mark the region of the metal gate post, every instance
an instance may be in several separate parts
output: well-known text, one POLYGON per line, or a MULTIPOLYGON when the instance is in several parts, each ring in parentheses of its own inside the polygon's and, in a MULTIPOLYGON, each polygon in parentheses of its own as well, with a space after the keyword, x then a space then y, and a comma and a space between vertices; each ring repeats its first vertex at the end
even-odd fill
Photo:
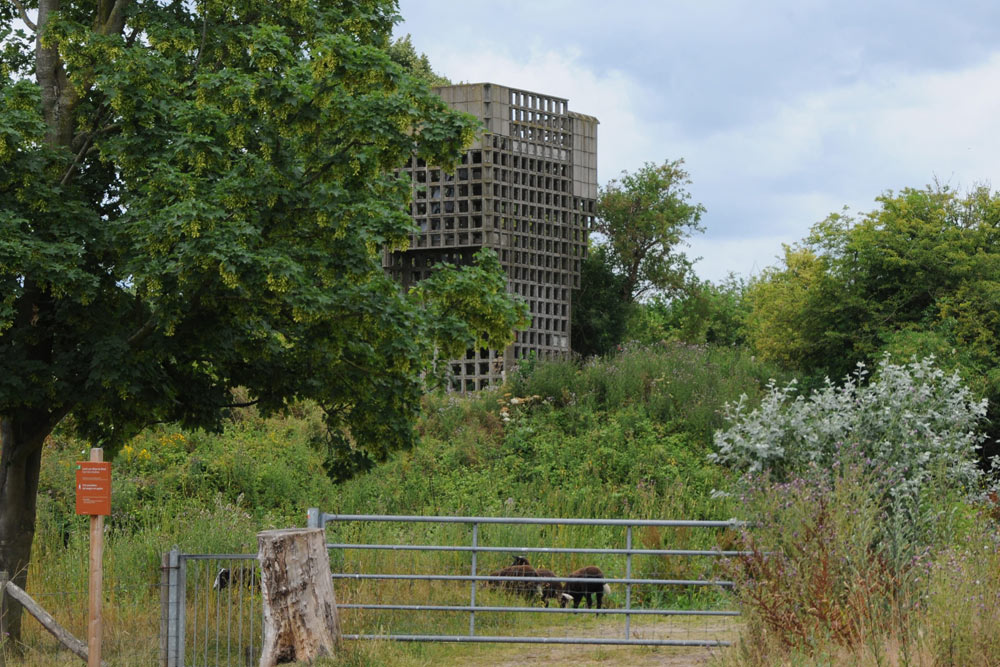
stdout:
POLYGON ((475 616, 476 594, 477 582, 475 578, 477 574, 477 558, 478 536, 478 523, 472 523, 472 530, 471 575, 473 578, 470 584, 470 607, 474 608, 470 612, 470 623, 469 636, 475 636, 475 616))
POLYGON ((184 565, 177 547, 163 555, 161 571, 161 613, 160 662, 162 667, 184 667, 184 646, 185 630, 184 613, 186 605, 184 565))
POLYGON ((323 528, 320 512, 319 508, 308 508, 307 513, 307 528, 323 528))
MULTIPOLYGON (((626 559, 626 579, 632 579, 632 525, 626 526, 626 548, 627 552, 626 559)), ((625 589, 625 608, 627 612, 631 609, 630 604, 631 584, 626 584, 625 589)), ((625 613, 625 638, 630 639, 630 614, 625 613)))
POLYGON ((185 667, 186 614, 186 559, 182 555, 178 554, 177 561, 177 616, 178 640, 177 645, 178 667, 185 667))

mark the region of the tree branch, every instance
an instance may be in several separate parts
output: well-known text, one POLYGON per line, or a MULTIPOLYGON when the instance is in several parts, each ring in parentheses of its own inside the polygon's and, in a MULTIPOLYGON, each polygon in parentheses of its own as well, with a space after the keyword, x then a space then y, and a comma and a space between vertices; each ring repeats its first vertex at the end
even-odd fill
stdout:
MULTIPOLYGON (((337 155, 326 162, 309 176, 306 180, 303 185, 306 186, 310 185, 317 180, 328 170, 340 160, 342 159, 342 155, 337 155)), ((341 152, 344 153, 349 151, 356 147, 360 148, 359 142, 352 140, 345 146, 343 148, 341 152)))
POLYGON ((28 28, 34 32, 37 32, 37 25, 30 20, 22 3, 21 0, 12 0, 17 8, 22 21, 26 24, 28 28))
POLYGON ((101 23, 99 30, 102 34, 107 35, 118 33, 124 28, 125 19, 124 14, 125 7, 130 4, 131 0, 116 0, 106 17, 100 17, 101 23))
POLYGON ((203 16, 201 39, 197 57, 193 66, 194 70, 197 71, 199 67, 206 43, 207 35, 207 8, 203 16))
MULTIPOLYGON (((60 186, 64 186, 68 182, 70 177, 79 164, 84 155, 88 154, 92 147, 91 143, 95 135, 99 133, 97 127, 103 119, 103 115, 107 108, 103 103, 101 107, 98 111, 94 119, 92 126, 92 130, 86 135, 84 140, 72 163, 67 168, 60 181, 60 186)), ((103 128, 99 131, 103 131, 108 128, 103 128)))
POLYGON ((223 409, 236 408, 240 408, 251 407, 257 405, 260 401, 260 399, 253 399, 255 400, 233 403, 217 405, 216 407, 223 409))
POLYGON ((130 348, 134 348, 152 333, 155 329, 155 323, 152 317, 125 341, 130 348))

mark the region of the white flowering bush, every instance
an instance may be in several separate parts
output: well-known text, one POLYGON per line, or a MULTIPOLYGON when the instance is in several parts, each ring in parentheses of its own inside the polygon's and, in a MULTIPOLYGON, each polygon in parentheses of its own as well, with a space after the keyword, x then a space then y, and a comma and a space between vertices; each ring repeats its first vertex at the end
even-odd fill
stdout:
POLYGON ((939 546, 951 544, 962 521, 962 504, 953 501, 977 488, 980 476, 975 457, 984 437, 977 431, 986 414, 986 402, 975 399, 956 375, 948 375, 935 366, 933 358, 896 365, 885 356, 870 377, 863 365, 838 386, 827 380, 823 386, 804 396, 793 382, 781 388, 772 382, 760 406, 751 410, 745 397, 724 409, 730 427, 716 432, 714 459, 741 472, 739 500, 753 526, 742 535, 742 555, 730 566, 752 643, 812 655, 818 637, 849 647, 910 636, 926 595, 926 575, 939 546))
POLYGON ((781 388, 772 382, 760 407, 750 410, 745 396, 724 410, 731 427, 715 432, 716 461, 752 475, 767 474, 773 481, 785 481, 799 475, 833 474, 842 464, 858 462, 880 472, 890 495, 897 499, 915 496, 932 476, 940 476, 952 488, 972 489, 980 477, 975 458, 984 436, 977 430, 986 413, 986 400, 976 400, 956 374, 946 374, 935 365, 933 357, 900 365, 884 357, 870 379, 863 364, 838 387, 827 379, 824 386, 803 397, 793 382, 781 388))

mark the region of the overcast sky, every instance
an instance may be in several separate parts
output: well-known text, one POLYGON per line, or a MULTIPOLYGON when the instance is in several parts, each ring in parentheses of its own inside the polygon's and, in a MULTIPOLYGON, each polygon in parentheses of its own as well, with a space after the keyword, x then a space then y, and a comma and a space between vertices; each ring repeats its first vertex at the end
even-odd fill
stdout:
POLYGON ((747 278, 776 263, 782 244, 802 239, 812 224, 847 206, 856 213, 872 210, 880 193, 939 181, 963 191, 980 183, 1000 187, 1000 1, 980 0, 882 2, 793 0, 777 2, 634 0, 399 0, 403 22, 396 29, 397 37, 410 33, 416 50, 427 54, 435 70, 458 82, 490 82, 568 98, 570 109, 599 117, 598 176, 600 184, 646 163, 684 157, 693 182, 689 192, 708 209, 702 221, 707 231, 693 238, 688 255, 703 257, 696 267, 701 278, 720 281, 730 270, 747 278))

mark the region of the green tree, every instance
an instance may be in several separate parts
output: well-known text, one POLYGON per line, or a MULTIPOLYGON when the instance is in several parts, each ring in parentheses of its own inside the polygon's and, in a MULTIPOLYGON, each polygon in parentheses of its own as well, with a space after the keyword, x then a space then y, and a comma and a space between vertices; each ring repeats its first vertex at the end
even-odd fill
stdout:
POLYGON ((932 186, 922 189, 908 189, 878 197, 878 208, 859 218, 837 213, 814 226, 809 236, 796 246, 786 248, 782 265, 764 272, 749 288, 748 333, 753 345, 763 357, 816 376, 844 377, 859 360, 870 364, 886 350, 901 360, 933 354, 944 369, 959 370, 973 391, 990 398, 991 435, 995 439, 1000 408, 1000 238, 1000 194, 981 187, 963 196, 945 187, 932 186))
POLYGON ((679 296, 668 298, 658 295, 645 302, 636 305, 628 322, 625 338, 647 344, 667 340, 675 340, 697 344, 736 345, 743 344, 746 339, 744 329, 748 306, 745 294, 747 286, 745 281, 731 274, 718 284, 708 281, 692 280, 687 290, 679 296))
POLYGON ((622 341, 632 304, 624 302, 621 297, 624 286, 624 277, 614 272, 608 258, 608 249, 602 245, 591 249, 581 266, 581 287, 573 293, 571 333, 573 351, 584 356, 605 355, 622 341))
MULTIPOLYGON (((404 248, 412 225, 405 208, 411 185, 393 171, 414 156, 448 168, 473 135, 474 119, 454 112, 389 57, 389 34, 396 17, 393 0, 332 0, 328 2, 109 0, 17 0, 0 5, 0 353, 0 566, 23 585, 30 556, 42 442, 60 422, 113 453, 116 446, 146 424, 174 420, 186 427, 217 427, 236 387, 243 387, 262 412, 276 412, 295 399, 313 398, 323 407, 330 432, 341 435, 339 457, 346 462, 376 460, 415 441, 411 425, 437 352, 467 345, 505 348, 524 309, 508 300, 496 257, 482 256, 477 266, 445 269, 435 282, 407 295, 381 271, 382 248, 404 248), (19 14, 28 31, 13 27, 19 14)), ((13 637, 20 632, 20 613, 3 618, 13 637)))
POLYGON ((699 222, 705 208, 700 204, 692 204, 686 187, 692 182, 683 167, 683 159, 657 165, 648 162, 634 174, 623 172, 620 179, 610 181, 599 193, 594 229, 604 236, 601 246, 606 247, 608 260, 615 273, 624 277, 620 300, 631 304, 652 290, 677 293, 683 290, 691 272, 691 262, 678 248, 693 232, 702 231, 699 222))
POLYGON ((426 54, 417 52, 412 43, 411 35, 407 34, 403 37, 397 39, 390 45, 389 54, 393 61, 404 68, 410 74, 424 81, 431 86, 444 86, 452 83, 448 78, 434 71, 426 54))

